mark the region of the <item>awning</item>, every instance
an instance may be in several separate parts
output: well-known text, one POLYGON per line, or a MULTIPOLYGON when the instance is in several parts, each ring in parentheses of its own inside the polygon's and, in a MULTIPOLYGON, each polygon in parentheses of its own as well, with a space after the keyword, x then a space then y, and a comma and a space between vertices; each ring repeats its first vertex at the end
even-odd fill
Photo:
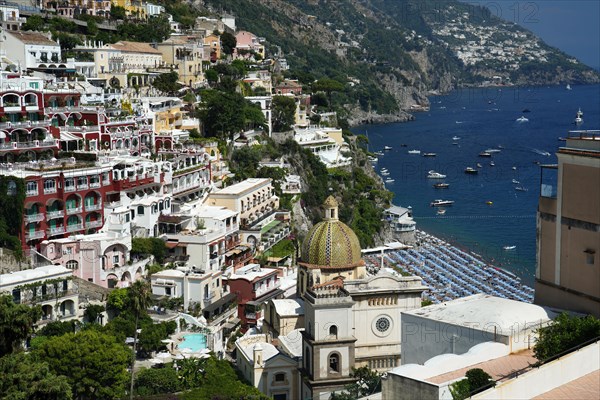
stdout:
POLYGON ((205 312, 212 312, 218 309, 222 306, 230 303, 237 299, 237 295, 234 293, 230 293, 213 303, 205 307, 202 311, 205 312))
POLYGON ((167 241, 165 245, 166 245, 167 248, 172 249, 178 246, 179 242, 171 241, 167 241))
POLYGON ((233 329, 240 323, 240 319, 236 317, 230 321, 226 322, 223 326, 224 329, 228 329, 229 330, 233 329))
POLYGON ((71 141, 75 140, 76 141, 81 140, 81 138, 74 135, 70 133, 66 132, 61 132, 60 135, 60 139, 64 141, 71 141))

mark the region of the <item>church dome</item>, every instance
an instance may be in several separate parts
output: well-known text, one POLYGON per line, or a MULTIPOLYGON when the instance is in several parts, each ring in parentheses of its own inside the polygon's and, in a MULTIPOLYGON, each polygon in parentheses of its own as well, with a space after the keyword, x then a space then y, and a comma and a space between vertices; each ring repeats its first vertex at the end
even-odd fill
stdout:
POLYGON ((324 204, 325 212, 325 219, 312 227, 308 233, 302 245, 302 262, 311 266, 321 268, 350 268, 362 264, 360 243, 356 235, 350 227, 338 220, 338 216, 337 212, 338 204, 332 196, 329 196, 324 204))

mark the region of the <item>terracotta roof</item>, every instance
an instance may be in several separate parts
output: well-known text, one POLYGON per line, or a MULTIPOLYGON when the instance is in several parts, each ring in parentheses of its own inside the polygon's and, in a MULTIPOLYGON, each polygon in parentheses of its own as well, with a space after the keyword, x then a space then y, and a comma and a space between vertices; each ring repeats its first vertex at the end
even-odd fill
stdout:
POLYGON ((148 43, 124 41, 120 41, 112 45, 113 48, 119 50, 123 52, 150 53, 155 54, 161 54, 161 52, 154 48, 148 43))
POLYGON ((12 35, 23 43, 30 44, 48 45, 59 46, 58 43, 48 38, 46 34, 41 32, 23 31, 5 31, 11 35, 12 35))
POLYGON ((334 279, 321 284, 314 285, 312 288, 315 289, 319 289, 323 288, 330 289, 338 289, 343 288, 344 284, 344 281, 342 276, 334 278, 334 279))

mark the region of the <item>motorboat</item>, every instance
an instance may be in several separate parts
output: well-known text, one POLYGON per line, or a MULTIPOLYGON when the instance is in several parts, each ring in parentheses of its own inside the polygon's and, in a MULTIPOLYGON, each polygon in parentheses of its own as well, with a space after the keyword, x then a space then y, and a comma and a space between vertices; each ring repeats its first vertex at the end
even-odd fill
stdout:
POLYGON ((518 167, 514 166, 513 165, 512 170, 517 170, 517 168, 518 167))
POLYGON ((446 213, 446 209, 441 208, 437 210, 437 215, 444 215, 446 213))
POLYGON ((495 166, 495 162, 493 161, 494 160, 490 161, 489 165, 491 166, 495 166))
POLYGON ((384 152, 380 151, 375 151, 373 154, 380 156, 383 156, 384 154, 384 152))
POLYGON ((527 122, 529 121, 526 117, 522 116, 518 118, 517 117, 516 122, 521 123, 527 122))
POLYGON ((478 170, 471 167, 466 167, 468 168, 465 168, 464 172, 467 174, 478 174, 478 170))
POLYGON ((579 125, 583 123, 583 113, 580 108, 579 109, 576 114, 576 117, 574 121, 575 124, 579 125))
POLYGON ((368 158, 370 162, 374 164, 378 162, 378 158, 377 157, 369 156, 368 158))
POLYGON ((396 181, 392 178, 386 178, 385 181, 385 183, 392 183, 396 181))
POLYGON ((503 250, 513 250, 517 247, 514 245, 506 245, 508 246, 503 246, 503 250))
POLYGON ((434 153, 423 153, 422 156, 425 157, 434 157, 438 154, 434 153))
POLYGON ((381 171, 381 175, 384 176, 388 176, 391 174, 387 171, 381 171))
POLYGON ((492 154, 486 151, 484 151, 479 153, 479 157, 491 157, 492 155, 492 154))
POLYGON ((514 179, 512 179, 512 183, 515 184, 520 184, 520 182, 518 180, 514 179))
POLYGON ((421 154, 421 152, 422 151, 418 150, 414 149, 416 150, 410 150, 409 149, 408 154, 421 154))
POLYGON ((384 150, 388 151, 386 150, 392 150, 392 147, 388 146, 384 146, 384 150))
POLYGON ((453 136, 452 139, 454 141, 460 140, 461 138, 457 136, 453 136))
POLYGON ((449 188, 449 184, 447 183, 437 183, 432 186, 436 189, 445 189, 449 188))
POLYGON ((572 90, 571 86, 569 85, 571 84, 567 84, 565 89, 568 90, 572 90))
POLYGON ((434 207, 445 206, 449 206, 453 204, 455 202, 451 200, 447 200, 437 199, 430 203, 430 206, 434 207))
POLYGON ((497 153, 501 152, 501 150, 499 147, 498 149, 494 148, 490 148, 483 151, 486 153, 491 153, 489 154, 497 153))
POLYGON ((478 168, 482 168, 482 164, 481 163, 477 163, 476 165, 478 168))
POLYGON ((489 200, 487 202, 486 200, 486 205, 490 205, 489 206, 493 205, 493 202, 489 200))
POLYGON ((442 179, 446 178, 446 175, 439 173, 433 170, 430 170, 428 173, 427 178, 432 179, 442 179))
POLYGON ((388 172, 388 169, 384 167, 379 171, 384 172, 388 172))
POLYGON ((527 192, 528 190, 528 189, 522 186, 519 186, 515 187, 515 190, 520 191, 527 192))

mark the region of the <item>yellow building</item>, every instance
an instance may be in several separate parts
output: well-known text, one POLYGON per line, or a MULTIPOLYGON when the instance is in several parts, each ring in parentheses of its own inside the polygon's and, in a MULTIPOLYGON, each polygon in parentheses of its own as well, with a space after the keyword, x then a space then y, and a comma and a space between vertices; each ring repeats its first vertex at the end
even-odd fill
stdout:
POLYGON ((175 66, 175 69, 178 73, 180 82, 188 86, 193 88, 197 87, 204 82, 204 77, 202 65, 204 57, 204 41, 198 37, 183 35, 173 35, 168 39, 161 43, 157 44, 157 49, 162 54, 162 58, 165 63, 170 66, 175 66))
POLYGON ((204 56, 206 60, 210 60, 211 62, 215 62, 221 58, 221 46, 220 37, 216 35, 212 34, 205 37, 203 41, 204 51, 204 56))
POLYGON ((147 17, 146 12, 146 8, 141 0, 113 0, 112 5, 117 6, 124 8, 128 16, 135 16, 141 19, 145 19, 147 17))
POLYGON ((591 314, 600 318, 600 131, 579 131, 570 133, 565 146, 558 150, 558 166, 543 166, 537 218, 537 264, 534 302, 538 304, 591 314))

